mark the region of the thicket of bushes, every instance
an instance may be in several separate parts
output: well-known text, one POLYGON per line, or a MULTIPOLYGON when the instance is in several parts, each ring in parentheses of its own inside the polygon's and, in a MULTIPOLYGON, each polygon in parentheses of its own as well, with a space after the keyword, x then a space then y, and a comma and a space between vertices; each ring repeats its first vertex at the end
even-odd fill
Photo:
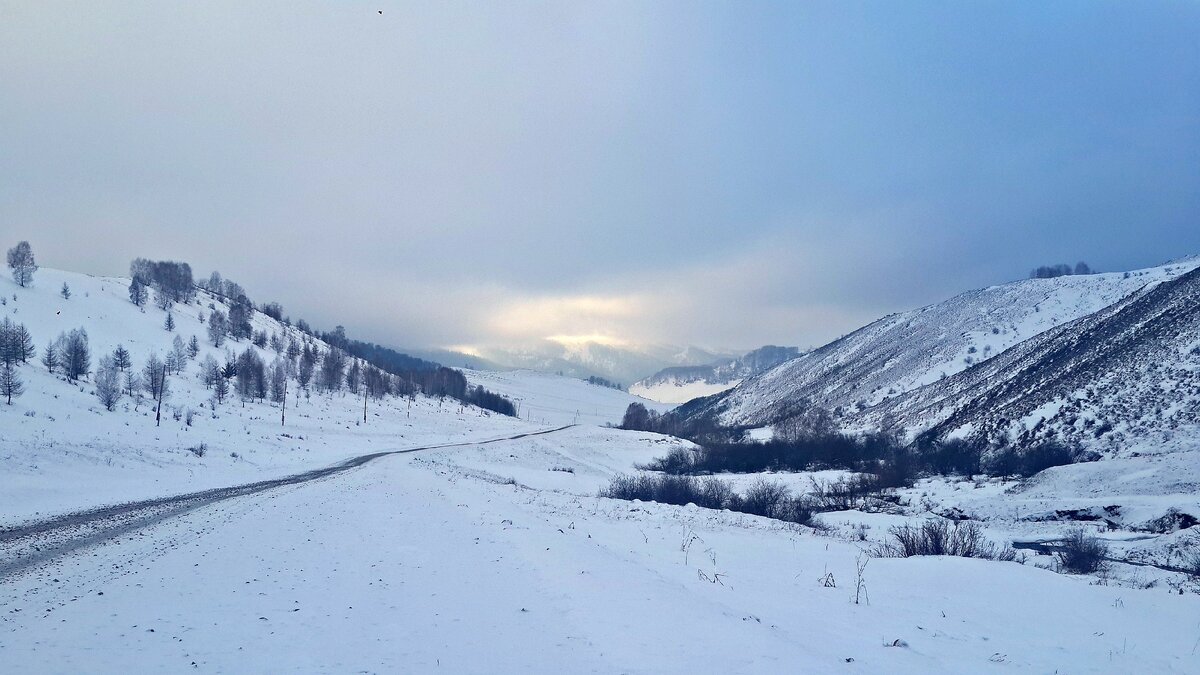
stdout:
POLYGON ((904 447, 893 435, 871 434, 856 437, 837 433, 821 435, 809 435, 795 440, 777 440, 764 443, 709 443, 695 450, 677 448, 645 465, 645 469, 676 475, 702 475, 718 473, 757 473, 767 471, 805 471, 825 469, 843 469, 873 476, 873 489, 909 486, 920 475, 985 475, 1030 477, 1048 468, 1097 459, 1096 455, 1057 442, 1049 441, 1026 447, 1011 445, 995 447, 959 440, 920 443, 904 447))
POLYGON ((726 509, 791 522, 806 524, 810 522, 814 512, 808 497, 794 495, 788 487, 776 481, 759 480, 750 486, 744 494, 739 495, 725 482, 715 478, 698 478, 686 475, 656 474, 617 475, 608 486, 599 492, 599 496, 627 500, 649 501, 677 505, 694 504, 703 508, 726 509))

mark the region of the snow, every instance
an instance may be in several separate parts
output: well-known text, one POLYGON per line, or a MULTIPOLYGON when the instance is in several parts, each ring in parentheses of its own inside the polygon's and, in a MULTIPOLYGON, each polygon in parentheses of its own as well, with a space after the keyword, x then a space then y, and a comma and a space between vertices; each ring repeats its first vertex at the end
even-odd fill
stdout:
POLYGON ((630 386, 630 392, 638 396, 663 403, 674 404, 681 404, 696 398, 717 394, 735 387, 741 383, 740 378, 724 383, 713 383, 701 380, 684 382, 674 380, 661 382, 651 385, 647 385, 640 382, 630 386))
MULTIPOLYGON (((0 588, 0 656, 6 672, 514 672, 890 672, 1199 672, 1200 594, 1178 594, 1154 568, 1139 568, 1155 588, 1137 588, 1134 573, 1121 567, 1106 581, 1049 572, 1045 555, 1024 564, 947 558, 869 559, 856 605, 856 561, 893 526, 956 508, 977 516, 995 540, 1054 536, 1073 523, 1037 519, 1057 509, 1121 504, 1123 524, 1139 524, 1174 506, 1196 510, 1200 461, 1185 449, 1140 447, 1106 461, 1056 468, 1026 483, 936 479, 902 492, 902 505, 893 513, 823 513, 829 533, 738 513, 606 499, 595 495, 610 479, 687 442, 663 436, 606 428, 634 397, 576 380, 531 373, 466 373, 471 382, 522 399, 523 420, 424 397, 373 402, 365 425, 357 397, 316 395, 290 409, 283 428, 274 405, 225 403, 213 417, 193 363, 174 383, 173 404, 202 410, 191 428, 169 416, 156 428, 145 404, 103 411, 86 383, 74 387, 30 363, 20 368, 29 392, 0 410, 0 527, 81 508, 284 475, 378 451, 455 444, 381 459, 334 476, 209 504, 4 578, 0 588), (541 436, 477 443, 575 423, 541 436), (186 450, 201 442, 209 447, 203 458, 186 450)), ((139 363, 174 337, 161 329, 162 311, 129 305, 124 282, 41 269, 31 290, 0 285, 10 302, 0 309, 28 325, 39 347, 65 329, 86 326, 95 357, 123 341, 139 363), (64 279, 76 292, 70 301, 55 298, 64 279)), ((1195 545, 1190 532, 1132 538, 1128 531, 1112 535, 1120 550, 1155 560, 1195 545)), ((717 476, 741 490, 760 477, 782 480, 797 491, 845 472, 717 476)), ((182 335, 202 334, 193 305, 174 310, 182 335)), ((261 328, 282 329, 258 315, 261 328)))
POLYGON ((630 403, 638 402, 653 410, 664 411, 671 407, 617 389, 589 383, 585 380, 529 370, 501 371, 480 371, 463 369, 462 371, 472 385, 481 386, 510 398, 519 405, 519 417, 533 422, 554 425, 579 423, 603 425, 620 423, 630 403))
POLYGON ((148 533, 65 560, 37 574, 8 581, 0 593, 0 636, 6 667, 18 672, 123 672, 157 670, 267 671, 628 672, 973 672, 1003 666, 1033 672, 1195 672, 1194 645, 1200 596, 1099 586, 1027 565, 947 558, 871 559, 864 572, 867 602, 853 604, 858 545, 751 516, 615 500, 497 480, 457 461, 466 455, 469 465, 491 454, 491 475, 504 475, 514 455, 525 467, 585 466, 614 444, 567 434, 562 446, 592 445, 590 459, 551 455, 545 437, 495 444, 486 453, 457 449, 396 456, 327 480, 222 503, 166 522, 148 533), (817 582, 832 573, 836 588, 817 582))
POLYGON ((1142 270, 1040 279, 1027 279, 967 292, 931 306, 886 316, 838 340, 746 380, 713 403, 712 410, 725 426, 759 425, 790 417, 797 400, 809 400, 828 409, 872 406, 962 372, 1048 330, 1109 307, 1145 287, 1178 277, 1200 267, 1200 257, 1142 270))

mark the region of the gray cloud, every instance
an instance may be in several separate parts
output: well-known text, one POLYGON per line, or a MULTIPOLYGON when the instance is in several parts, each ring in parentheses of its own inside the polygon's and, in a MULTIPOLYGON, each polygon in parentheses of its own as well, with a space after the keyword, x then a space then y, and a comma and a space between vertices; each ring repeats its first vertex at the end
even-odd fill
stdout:
POLYGON ((1200 250, 1200 45, 1200 9, 1193 5, 1073 7, 971 6, 817 3, 380 4, 329 3, 138 3, 0 3, 0 237, 30 239, 46 265, 118 274, 133 255, 186 258, 201 272, 214 268, 322 326, 338 322, 369 339, 414 346, 512 342, 559 334, 604 334, 618 339, 748 347, 764 342, 816 345, 880 314, 932 302, 963 289, 1018 277, 1035 264, 1084 259, 1105 270, 1136 267, 1200 250))

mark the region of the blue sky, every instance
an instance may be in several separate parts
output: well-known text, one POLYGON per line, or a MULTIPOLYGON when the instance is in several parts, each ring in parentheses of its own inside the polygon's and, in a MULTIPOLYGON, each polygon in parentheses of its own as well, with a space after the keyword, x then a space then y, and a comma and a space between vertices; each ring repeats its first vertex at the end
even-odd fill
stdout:
POLYGON ((1019 278, 1038 264, 1084 260, 1101 269, 1125 270, 1200 251, 1200 6, 1191 2, 753 3, 202 3, 0 3, 0 237, 30 239, 45 265, 120 274, 134 255, 188 259, 202 274, 213 268, 321 326, 339 322, 363 337, 401 345, 514 344, 550 335, 605 335, 613 339, 749 348, 765 342, 813 346, 888 312, 934 302, 965 289, 1019 278))

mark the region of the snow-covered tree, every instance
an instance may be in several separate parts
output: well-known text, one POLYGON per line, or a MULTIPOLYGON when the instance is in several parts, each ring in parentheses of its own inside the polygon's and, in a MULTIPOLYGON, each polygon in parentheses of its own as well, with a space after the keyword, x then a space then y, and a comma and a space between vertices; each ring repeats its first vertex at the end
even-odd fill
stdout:
POLYGON ((194 334, 190 339, 187 345, 187 354, 189 359, 195 359, 198 355, 200 351, 200 345, 197 337, 194 334))
POLYGON ((115 366, 112 357, 102 357, 95 375, 95 391, 98 401, 109 411, 113 411, 123 394, 120 369, 115 366))
POLYGON ((228 330, 231 337, 236 340, 245 339, 252 337, 251 317, 253 312, 253 307, 246 295, 239 295, 231 304, 228 317, 228 330))
POLYGON ((70 299, 72 293, 68 284, 64 282, 60 291, 60 295, 65 299, 70 299))
POLYGON ((81 377, 85 376, 91 372, 90 351, 87 332, 82 328, 72 330, 68 333, 60 335, 58 347, 60 354, 60 363, 68 380, 74 382, 81 377))
POLYGON ((173 332, 176 326, 175 321, 173 317, 173 313, 168 311, 168 312, 164 321, 164 329, 169 332, 173 332))
POLYGON ((270 369, 270 395, 272 402, 277 403, 283 402, 286 394, 286 389, 289 372, 289 366, 288 362, 280 358, 276 358, 270 369))
POLYGON ((208 337, 214 347, 220 347, 224 342, 227 332, 227 325, 226 318, 223 312, 215 309, 210 316, 207 329, 208 337))
POLYGON ((162 310, 167 311, 174 305, 174 299, 171 294, 155 288, 154 297, 155 306, 162 310))
POLYGON ((20 287, 27 287, 32 281, 33 275, 38 269, 31 247, 27 241, 22 241, 7 251, 7 264, 12 271, 13 279, 20 287))
POLYGON ((181 336, 176 335, 172 344, 172 353, 176 362, 176 372, 182 373, 186 368, 188 360, 188 349, 181 336))
POLYGON ((325 354, 322 360, 319 378, 319 386, 323 391, 334 392, 340 390, 343 380, 343 375, 345 364, 345 354, 339 348, 330 348, 325 354))
POLYGON ((212 379, 213 398, 216 404, 223 403, 229 392, 229 385, 228 380, 218 368, 216 371, 216 377, 212 379))
POLYGON ((146 286, 137 278, 132 279, 128 290, 130 301, 138 307, 143 309, 148 299, 148 292, 146 286))

